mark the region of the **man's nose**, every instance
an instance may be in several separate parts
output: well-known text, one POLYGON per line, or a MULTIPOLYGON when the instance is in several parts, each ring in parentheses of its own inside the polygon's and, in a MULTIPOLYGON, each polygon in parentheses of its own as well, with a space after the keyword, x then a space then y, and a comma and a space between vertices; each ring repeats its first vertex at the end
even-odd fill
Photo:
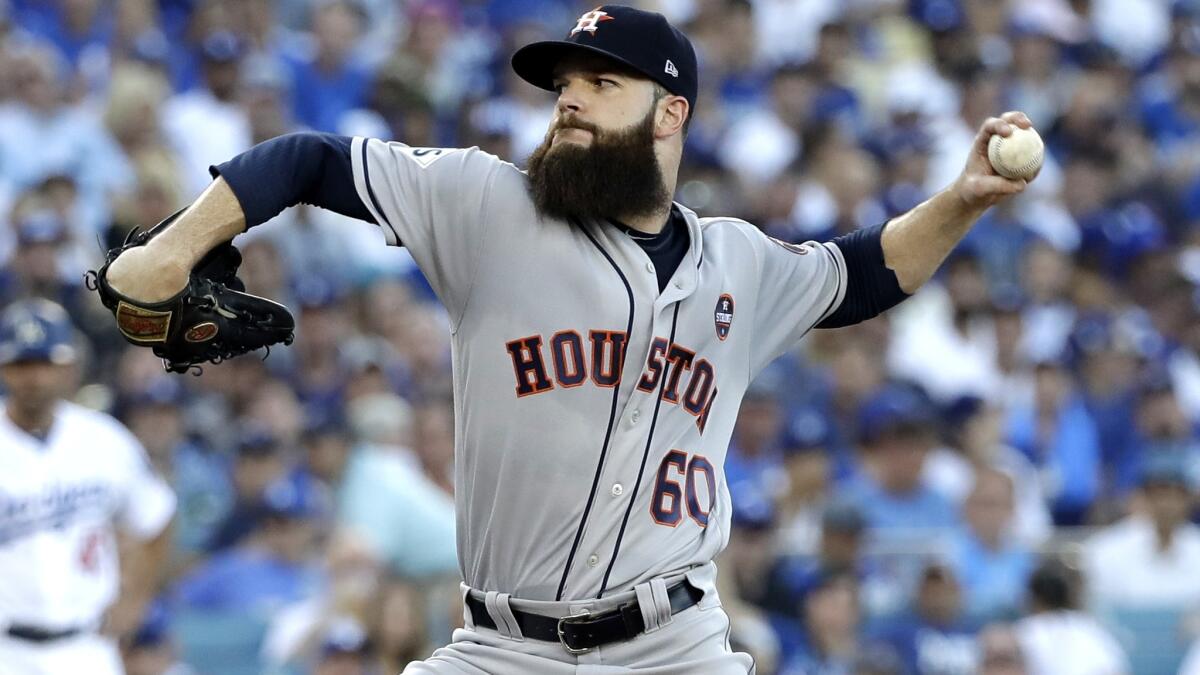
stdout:
POLYGON ((582 111, 583 107, 583 102, 581 97, 579 96, 576 88, 569 84, 563 87, 559 94, 557 102, 557 109, 560 116, 570 113, 578 113, 582 111))

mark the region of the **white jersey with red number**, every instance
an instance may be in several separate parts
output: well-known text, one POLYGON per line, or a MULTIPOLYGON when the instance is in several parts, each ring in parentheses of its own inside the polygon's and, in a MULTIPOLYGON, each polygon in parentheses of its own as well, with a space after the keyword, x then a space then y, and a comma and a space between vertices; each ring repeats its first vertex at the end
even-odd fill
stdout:
POLYGON ((0 626, 15 623, 51 629, 84 628, 96 625, 120 588, 114 526, 138 538, 149 539, 161 532, 174 513, 175 497, 169 487, 154 473, 137 439, 116 420, 105 414, 65 402, 58 405, 52 426, 45 439, 36 438, 14 425, 0 406, 0 549, 0 626))

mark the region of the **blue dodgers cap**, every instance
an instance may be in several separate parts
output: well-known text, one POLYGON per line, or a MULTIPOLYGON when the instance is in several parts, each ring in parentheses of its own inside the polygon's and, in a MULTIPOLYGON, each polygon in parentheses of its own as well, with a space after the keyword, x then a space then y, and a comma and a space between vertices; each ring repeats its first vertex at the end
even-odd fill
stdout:
POLYGON ((688 99, 690 111, 689 116, 694 115, 698 91, 698 69, 696 53, 689 39, 661 14, 619 5, 602 5, 582 15, 564 40, 536 42, 522 47, 512 56, 512 67, 519 76, 539 88, 553 91, 553 70, 560 60, 570 53, 587 52, 607 57, 657 82, 670 92, 688 99))
POLYGON ((860 408, 858 418, 860 438, 863 442, 872 443, 879 440, 882 436, 893 433, 917 433, 932 429, 937 424, 931 404, 920 392, 912 388, 892 384, 886 386, 868 399, 860 408))
POLYGON ((154 406, 159 407, 178 407, 186 401, 187 393, 179 378, 159 376, 130 391, 125 405, 130 409, 154 406))
POLYGON ((201 43, 200 48, 201 54, 205 60, 210 62, 225 63, 236 61, 242 56, 245 50, 241 40, 235 33, 225 30, 218 30, 206 36, 201 43))
POLYGON ((732 505, 731 523, 736 528, 741 530, 759 532, 770 530, 774 525, 776 518, 775 508, 773 502, 764 492, 762 488, 756 481, 748 480, 741 480, 729 485, 732 505))
POLYGON ((822 413, 815 409, 804 409, 793 416, 783 433, 782 446, 785 452, 789 454, 798 454, 808 451, 824 449, 829 444, 831 434, 830 423, 822 413))
POLYGON ((369 635, 363 626, 356 620, 346 617, 336 617, 328 627, 321 642, 321 654, 324 659, 334 655, 360 655, 369 652, 370 648, 369 635))
POLYGON ((13 303, 0 316, 0 365, 29 361, 48 362, 61 365, 73 362, 76 356, 74 329, 69 316, 63 307, 48 300, 34 299, 13 303))
POLYGON ((311 487, 302 480, 285 476, 275 480, 264 489, 261 498, 261 504, 265 514, 288 519, 305 519, 317 516, 321 513, 319 498, 311 487))
POLYGON ((25 246, 41 244, 58 244, 64 242, 68 235, 68 227, 65 221, 56 214, 48 210, 40 210, 25 215, 17 220, 16 225, 18 244, 25 246))

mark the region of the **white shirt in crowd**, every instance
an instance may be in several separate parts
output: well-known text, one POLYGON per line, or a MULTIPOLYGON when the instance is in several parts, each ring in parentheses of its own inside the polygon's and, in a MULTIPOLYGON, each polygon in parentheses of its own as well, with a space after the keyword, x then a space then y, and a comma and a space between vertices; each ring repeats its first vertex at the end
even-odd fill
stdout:
POLYGON ((1129 672, 1129 665, 1125 654, 1113 636, 1106 631, 1098 621, 1085 613, 1074 611, 1056 611, 1033 615, 1020 620, 1016 625, 1017 636, 1026 659, 1029 675, 1122 675, 1129 672))
POLYGON ((1152 523, 1143 516, 1132 516, 1100 531, 1084 545, 1083 560, 1091 600, 1102 605, 1126 607, 1196 607, 1200 601, 1200 527, 1186 522, 1175 531, 1171 547, 1160 551, 1152 523))

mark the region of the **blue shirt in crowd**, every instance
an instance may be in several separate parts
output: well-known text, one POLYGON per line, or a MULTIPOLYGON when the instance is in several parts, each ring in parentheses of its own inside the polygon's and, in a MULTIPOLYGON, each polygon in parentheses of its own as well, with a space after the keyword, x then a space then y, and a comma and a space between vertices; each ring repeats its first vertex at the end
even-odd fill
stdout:
POLYGON ((313 61, 291 58, 286 59, 292 71, 292 99, 293 111, 297 121, 317 131, 335 132, 343 115, 349 111, 363 106, 367 103, 372 82, 371 72, 364 67, 347 62, 333 72, 323 71, 313 61))
POLYGON ((289 604, 311 597, 320 587, 323 578, 312 566, 278 559, 255 547, 239 547, 215 555, 204 564, 180 581, 175 592, 175 600, 188 609, 223 612, 269 613, 289 604))
POLYGON ((1009 619, 1015 619, 1019 612, 1029 577, 1036 563, 1034 553, 1010 540, 999 550, 991 550, 969 530, 961 530, 954 535, 949 546, 949 563, 963 589, 964 601, 968 615, 979 621, 1009 619))
POLYGON ((1057 525, 1076 525, 1082 523, 1087 510, 1097 497, 1101 466, 1101 455, 1097 428, 1082 399, 1077 394, 1068 397, 1057 413, 1054 430, 1048 443, 1040 443, 1038 437, 1036 413, 1032 405, 1015 406, 1010 410, 1007 426, 1007 442, 1024 454, 1043 472, 1047 497, 1051 502, 1051 512, 1057 525))

